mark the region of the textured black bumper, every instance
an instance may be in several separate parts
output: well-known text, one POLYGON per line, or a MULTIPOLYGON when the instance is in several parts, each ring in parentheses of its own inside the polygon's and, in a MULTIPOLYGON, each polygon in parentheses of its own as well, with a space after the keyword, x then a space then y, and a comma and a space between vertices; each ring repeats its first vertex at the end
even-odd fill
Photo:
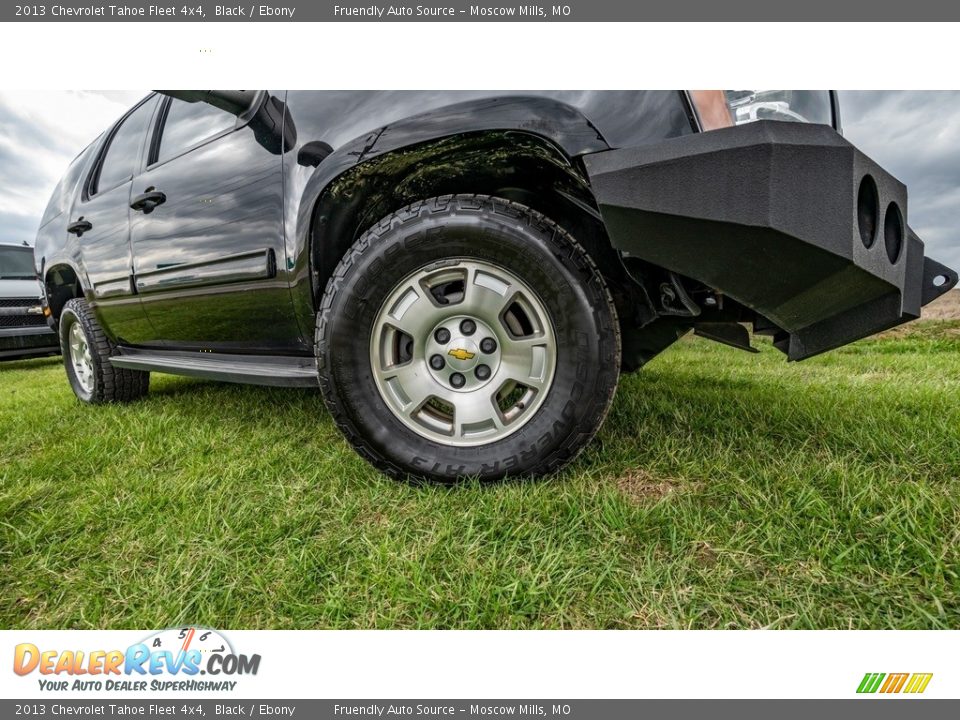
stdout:
POLYGON ((957 284, 957 273, 924 256, 923 242, 907 226, 907 188, 828 126, 767 121, 674 139, 650 146, 609 151, 585 157, 586 167, 612 243, 624 252, 699 281, 733 298, 790 334, 785 348, 791 361, 802 359, 919 317, 921 307, 957 284))
POLYGON ((22 328, 0 328, 0 360, 8 360, 27 357, 55 354, 60 352, 59 339, 56 333, 51 329, 45 326, 22 328))

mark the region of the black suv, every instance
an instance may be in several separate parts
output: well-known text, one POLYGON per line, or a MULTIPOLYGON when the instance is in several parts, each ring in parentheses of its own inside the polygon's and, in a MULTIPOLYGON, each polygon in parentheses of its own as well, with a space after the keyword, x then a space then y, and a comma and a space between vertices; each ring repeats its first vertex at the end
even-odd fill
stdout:
POLYGON ((336 422, 361 454, 386 473, 445 481, 467 476, 487 479, 552 472, 567 463, 593 437, 609 409, 620 372, 636 370, 687 332, 751 351, 747 324, 796 361, 918 317, 922 306, 956 284, 957 273, 924 256, 923 244, 907 224, 907 188, 841 137, 836 94, 827 91, 433 92, 158 91, 140 102, 75 159, 53 195, 39 231, 35 254, 52 326, 60 333, 68 379, 79 399, 93 403, 133 400, 146 393, 152 370, 248 383, 319 387, 336 422))

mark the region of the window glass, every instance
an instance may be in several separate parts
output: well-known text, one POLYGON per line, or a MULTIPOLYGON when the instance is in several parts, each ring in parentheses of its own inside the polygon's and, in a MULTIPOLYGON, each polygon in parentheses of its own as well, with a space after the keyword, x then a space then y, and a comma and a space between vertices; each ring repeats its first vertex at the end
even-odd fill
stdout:
POLYGON ((71 163, 64 175, 59 181, 52 194, 40 223, 42 227, 66 210, 73 197, 74 192, 89 158, 94 149, 100 145, 100 137, 99 137, 79 154, 71 163))
POLYGON ((0 279, 31 279, 36 277, 33 252, 32 248, 26 247, 18 247, 0 246, 0 279))
POLYGON ((146 130, 154 103, 147 101, 127 116, 112 138, 101 166, 94 193, 109 189, 132 177, 135 171, 141 142, 146 130))
POLYGON ((172 98, 163 126, 157 160, 163 161, 176 156, 205 139, 209 138, 235 126, 236 118, 227 112, 203 102, 190 103, 172 98))
POLYGON ((745 90, 733 91, 727 90, 726 95, 736 125, 759 120, 773 120, 803 122, 833 125, 832 101, 829 91, 785 90, 745 90))

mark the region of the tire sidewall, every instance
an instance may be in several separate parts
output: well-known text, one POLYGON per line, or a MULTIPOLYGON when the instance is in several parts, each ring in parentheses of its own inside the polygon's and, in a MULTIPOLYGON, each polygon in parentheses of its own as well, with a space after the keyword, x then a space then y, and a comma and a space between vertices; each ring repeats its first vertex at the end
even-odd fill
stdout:
MULTIPOLYGON (((598 395, 611 396, 617 373, 615 321, 602 280, 583 253, 563 252, 563 245, 550 242, 558 228, 532 223, 532 216, 516 212, 460 215, 455 211, 420 215, 407 222, 397 222, 376 238, 344 276, 342 286, 329 307, 325 363, 329 363, 332 384, 346 418, 367 445, 401 475, 408 469, 436 480, 450 481, 467 475, 488 479, 548 470, 552 457, 569 459, 564 445, 582 442, 582 432, 592 436, 593 429, 584 428, 584 408, 595 404, 598 395), (386 299, 402 279, 419 270, 461 259, 486 261, 510 270, 536 293, 552 322, 557 344, 556 369, 547 397, 531 419, 510 435, 485 445, 467 447, 447 446, 418 435, 395 416, 378 391, 370 362, 370 339, 376 317, 386 299)), ((504 204, 496 209, 515 211, 515 206, 504 204)))
POLYGON ((67 377, 73 391, 80 400, 87 403, 92 403, 96 401, 99 387, 101 374, 98 356, 92 341, 90 330, 84 322, 82 317, 72 308, 68 305, 62 312, 59 324, 60 332, 61 350, 67 377), (87 342, 91 349, 91 357, 94 369, 93 378, 93 387, 90 392, 86 392, 77 378, 70 353, 69 338, 69 332, 73 325, 79 323, 87 342))

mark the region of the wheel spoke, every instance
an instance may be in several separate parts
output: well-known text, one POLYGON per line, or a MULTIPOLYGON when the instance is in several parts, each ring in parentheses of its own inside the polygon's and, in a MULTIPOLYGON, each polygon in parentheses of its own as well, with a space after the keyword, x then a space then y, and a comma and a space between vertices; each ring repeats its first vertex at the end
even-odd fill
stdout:
POLYGON ((492 324, 495 319, 498 326, 500 316, 508 306, 514 294, 513 285, 503 277, 472 268, 468 274, 463 305, 463 310, 468 313, 485 319, 492 324))
POLYGON ((504 380, 510 379, 539 390, 548 382, 548 378, 552 377, 552 358, 551 343, 548 337, 541 336, 508 341, 504 345, 501 358, 501 371, 504 376, 504 380))
POLYGON ((388 322, 398 329, 416 339, 424 337, 443 316, 444 311, 436 306, 428 296, 425 290, 416 283, 408 283, 404 290, 389 309, 387 314, 388 322))
POLYGON ((415 360, 402 365, 376 371, 383 384, 396 402, 403 410, 405 414, 409 415, 417 411, 431 396, 437 396, 446 399, 447 393, 433 379, 423 363, 415 360))
POLYGON ((454 403, 456 428, 455 433, 459 438, 470 437, 480 437, 486 434, 495 434, 502 431, 505 427, 495 403, 495 397, 487 390, 480 390, 475 392, 461 394, 454 403))

